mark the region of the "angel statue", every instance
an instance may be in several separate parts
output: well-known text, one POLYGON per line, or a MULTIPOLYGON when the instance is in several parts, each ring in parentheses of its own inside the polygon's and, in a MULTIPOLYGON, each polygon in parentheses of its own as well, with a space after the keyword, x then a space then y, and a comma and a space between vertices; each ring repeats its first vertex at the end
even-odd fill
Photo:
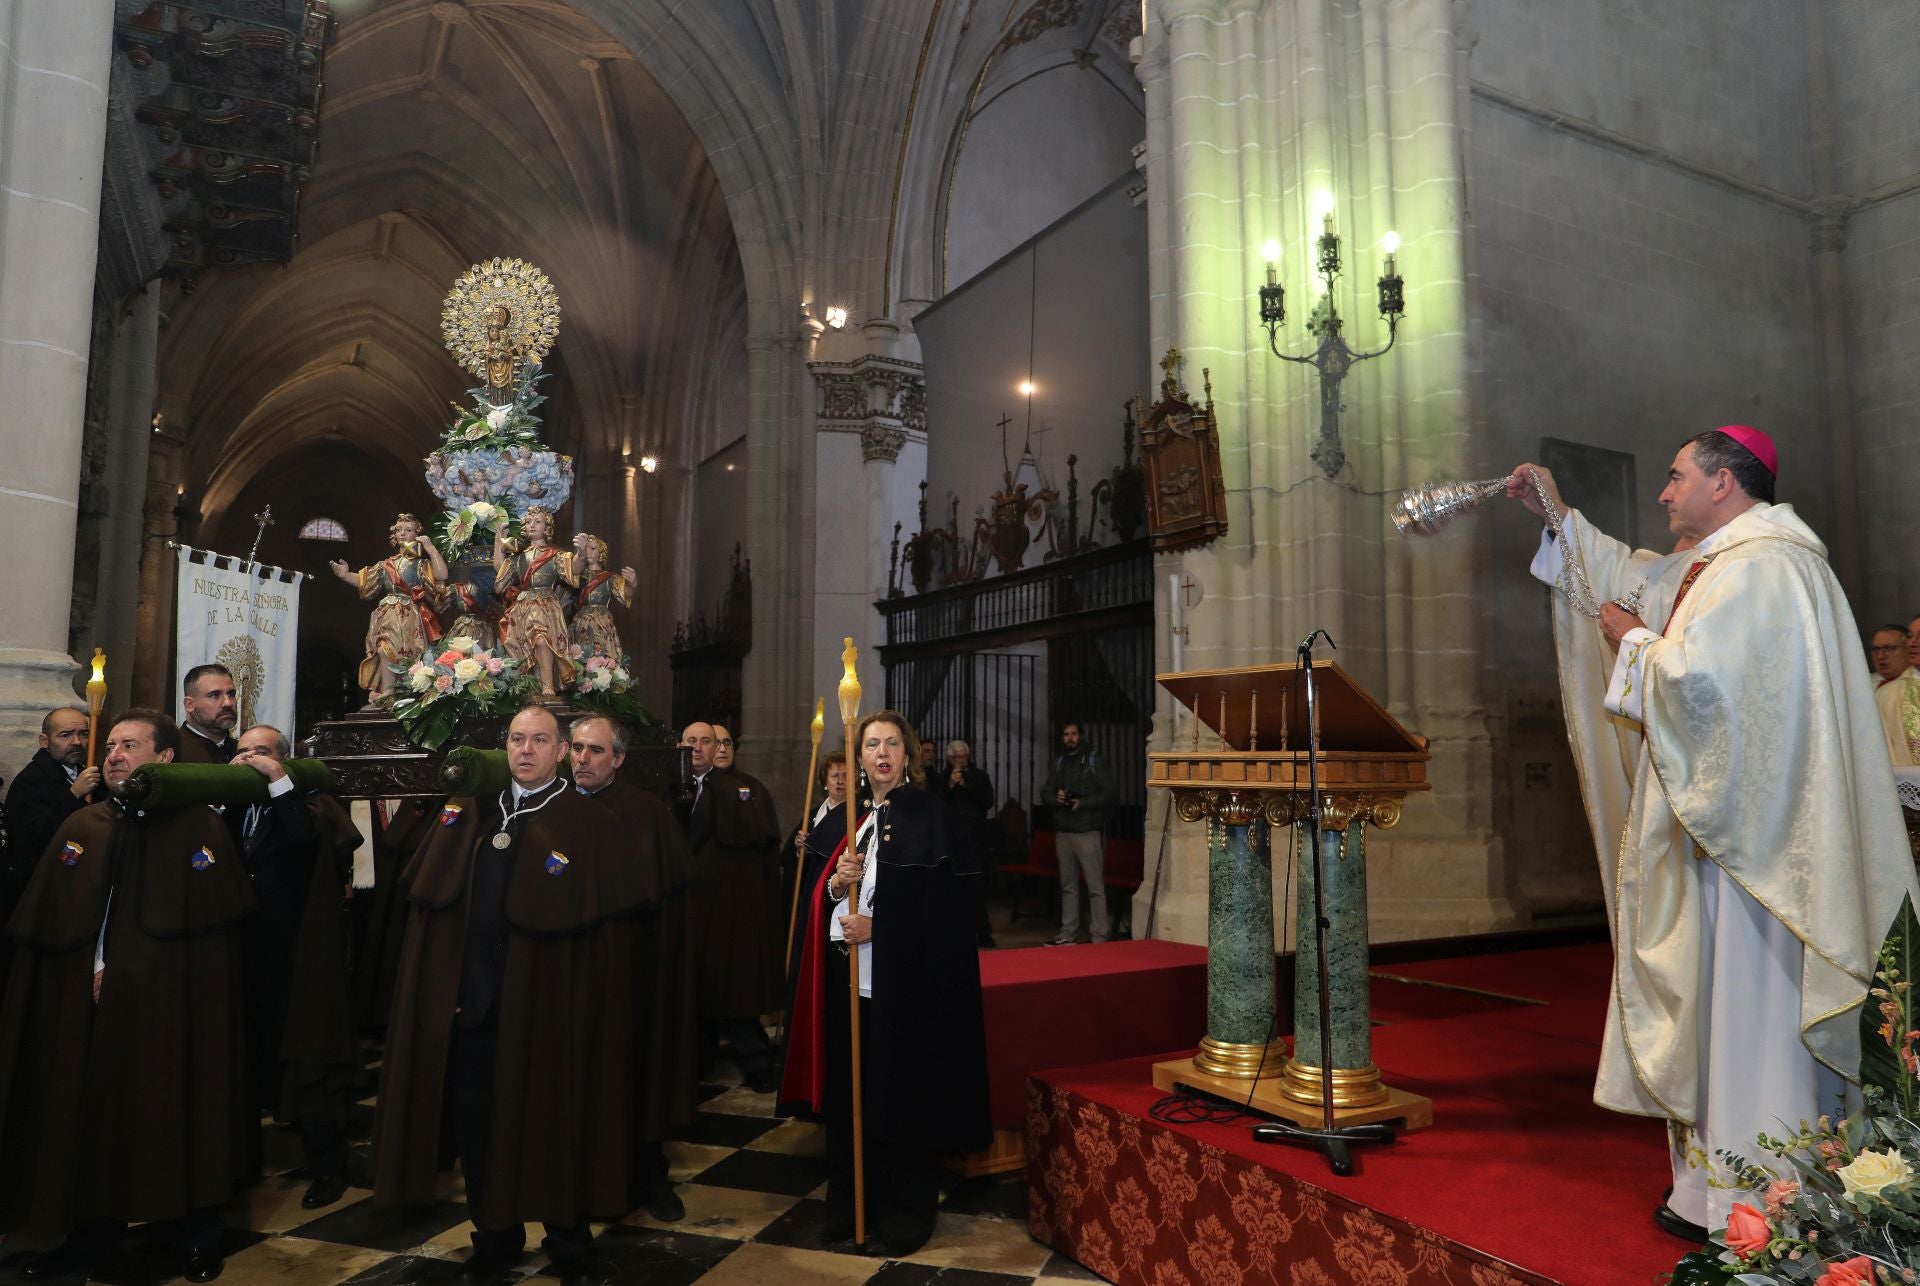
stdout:
POLYGON ((553 514, 543 506, 533 506, 522 513, 522 540, 511 540, 497 529, 494 548, 495 592, 503 608, 499 621, 500 646, 526 669, 538 673, 541 696, 554 696, 559 686, 571 682, 573 667, 567 657, 568 627, 562 588, 573 589, 580 583, 574 554, 552 547, 553 514))
POLYGON ((423 524, 412 513, 400 513, 388 533, 395 552, 387 558, 354 572, 343 560, 334 560, 328 565, 337 578, 355 587, 364 600, 379 599, 370 617, 366 641, 366 653, 358 670, 358 681, 373 702, 389 694, 402 667, 420 655, 443 634, 434 608, 449 573, 440 551, 423 536, 423 524))
POLYGON ((580 584, 571 630, 571 639, 587 656, 602 655, 619 664, 623 656, 619 635, 612 616, 612 606, 616 602, 623 607, 630 606, 638 575, 632 566, 625 566, 616 571, 607 570, 608 546, 605 540, 585 532, 574 537, 574 548, 580 564, 580 584))

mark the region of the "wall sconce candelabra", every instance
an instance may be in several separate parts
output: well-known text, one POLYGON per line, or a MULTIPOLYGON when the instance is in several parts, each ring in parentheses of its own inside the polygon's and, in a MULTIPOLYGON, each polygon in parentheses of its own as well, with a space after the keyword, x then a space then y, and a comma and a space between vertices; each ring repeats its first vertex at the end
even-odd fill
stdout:
POLYGON ((1272 353, 1283 360, 1315 367, 1320 376, 1322 413, 1319 439, 1311 457, 1328 478, 1336 476, 1346 462, 1339 431, 1340 385, 1350 369, 1359 362, 1378 357, 1391 349, 1397 337, 1397 324, 1404 312, 1403 281, 1396 271, 1395 260, 1400 237, 1391 231, 1383 238, 1384 272, 1377 282, 1379 315, 1388 323, 1389 335, 1386 345, 1371 351, 1352 350, 1341 335, 1344 323, 1337 310, 1333 288, 1342 271, 1340 240, 1334 229, 1332 212, 1326 213, 1316 245, 1315 273, 1324 283, 1324 293, 1307 320, 1307 330, 1320 340, 1314 351, 1297 356, 1280 351, 1277 332, 1285 320, 1285 288, 1278 283, 1279 243, 1271 240, 1265 244, 1266 284, 1259 289, 1260 320, 1267 330, 1272 353))

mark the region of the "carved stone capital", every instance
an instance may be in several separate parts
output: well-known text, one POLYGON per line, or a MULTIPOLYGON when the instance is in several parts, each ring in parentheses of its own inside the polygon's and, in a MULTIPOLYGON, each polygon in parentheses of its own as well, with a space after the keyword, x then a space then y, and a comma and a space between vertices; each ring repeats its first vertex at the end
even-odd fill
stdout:
POLYGON ((863 459, 869 462, 876 461, 895 462, 908 437, 905 430, 882 423, 871 422, 860 429, 863 459))

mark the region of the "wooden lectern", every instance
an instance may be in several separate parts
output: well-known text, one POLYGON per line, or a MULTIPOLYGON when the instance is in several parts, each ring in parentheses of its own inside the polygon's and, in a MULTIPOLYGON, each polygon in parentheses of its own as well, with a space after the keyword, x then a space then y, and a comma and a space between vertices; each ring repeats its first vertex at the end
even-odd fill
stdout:
MULTIPOLYGON (((1274 999, 1270 826, 1306 826, 1311 814, 1306 709, 1300 665, 1290 664, 1165 674, 1156 678, 1194 716, 1191 731, 1175 726, 1175 749, 1150 754, 1148 786, 1172 791, 1172 806, 1181 821, 1206 823, 1210 842, 1208 1032, 1196 1057, 1155 1065, 1154 1082, 1162 1090, 1183 1084, 1307 1126, 1322 1121, 1322 1088, 1317 959, 1309 944, 1314 922, 1311 862, 1299 862, 1293 1057, 1271 1040, 1274 999), (1220 745, 1202 744, 1201 723, 1217 735, 1220 745)), ((1400 1120, 1407 1129, 1432 1124, 1431 1100, 1383 1085, 1370 1057, 1364 833, 1368 825, 1387 830, 1398 823, 1407 794, 1428 790, 1426 741, 1405 728, 1334 662, 1313 662, 1319 725, 1321 814, 1329 934, 1328 984, 1337 1125, 1400 1120)))

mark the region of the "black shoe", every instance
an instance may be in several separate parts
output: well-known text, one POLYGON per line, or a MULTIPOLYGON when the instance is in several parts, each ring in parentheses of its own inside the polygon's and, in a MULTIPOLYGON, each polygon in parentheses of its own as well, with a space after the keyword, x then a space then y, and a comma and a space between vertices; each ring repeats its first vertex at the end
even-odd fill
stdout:
POLYGON ((309 1185, 301 1201, 302 1208, 316 1209, 332 1205, 344 1196, 348 1185, 344 1173, 321 1174, 309 1185))
POLYGON ((491 1286, 504 1280, 511 1269, 519 1263, 522 1254, 504 1255, 483 1255, 476 1252, 470 1255, 456 1276, 455 1281, 463 1286, 491 1286))
POLYGON ((189 1253, 182 1275, 188 1281, 199 1283, 211 1281, 221 1276, 224 1268, 224 1257, 218 1249, 196 1249, 189 1253))
POLYGON ((49 1281, 82 1274, 90 1265, 93 1256, 69 1240, 50 1250, 29 1258, 20 1269, 21 1275, 29 1281, 49 1281))
POLYGON ((1663 1201, 1653 1212, 1653 1220, 1658 1227, 1669 1234, 1689 1241, 1696 1245, 1705 1245, 1709 1240, 1709 1230, 1703 1226, 1689 1221, 1675 1213, 1666 1202, 1673 1192, 1670 1186, 1663 1195, 1663 1201))
POLYGON ((684 1203, 675 1191, 670 1181, 663 1180, 647 1188, 640 1203, 652 1218, 660 1222, 677 1222, 683 1219, 686 1213, 684 1203))
POLYGON ((563 1263, 550 1263, 550 1270, 559 1280, 562 1286, 598 1286, 601 1277, 595 1272, 591 1258, 583 1260, 573 1260, 563 1263))
POLYGON ((764 1068, 756 1071, 746 1078, 746 1083, 753 1092, 761 1094, 767 1094, 775 1092, 778 1086, 778 1081, 772 1069, 764 1068))

